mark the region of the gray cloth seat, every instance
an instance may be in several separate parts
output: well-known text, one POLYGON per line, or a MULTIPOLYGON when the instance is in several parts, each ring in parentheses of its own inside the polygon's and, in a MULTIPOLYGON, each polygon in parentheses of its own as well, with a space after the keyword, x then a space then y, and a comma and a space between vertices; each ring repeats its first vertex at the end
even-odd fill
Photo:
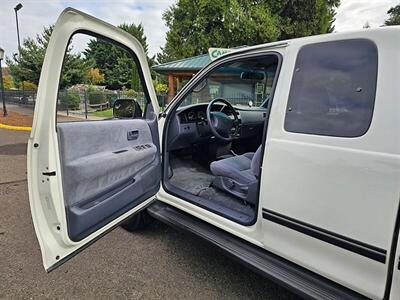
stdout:
POLYGON ((212 162, 210 166, 210 170, 214 176, 225 176, 235 180, 240 183, 245 184, 256 180, 255 176, 251 169, 251 162, 254 155, 254 152, 248 153, 241 155, 235 156, 212 162))
POLYGON ((259 146, 256 152, 251 152, 236 156, 231 157, 217 161, 212 162, 210 166, 210 170, 214 176, 222 176, 230 178, 236 181, 241 184, 247 184, 256 181, 259 174, 260 161, 261 153, 261 146, 259 146))
POLYGON ((210 165, 210 169, 215 178, 213 185, 225 191, 252 203, 255 201, 253 193, 251 193, 251 200, 248 199, 249 191, 254 189, 257 186, 259 174, 261 157, 261 144, 255 153, 252 152, 241 155, 231 157, 217 161, 212 162, 210 165))

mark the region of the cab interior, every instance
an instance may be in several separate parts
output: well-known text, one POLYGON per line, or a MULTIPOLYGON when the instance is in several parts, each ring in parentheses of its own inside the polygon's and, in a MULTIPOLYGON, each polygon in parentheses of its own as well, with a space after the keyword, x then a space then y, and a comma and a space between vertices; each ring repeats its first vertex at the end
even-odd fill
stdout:
POLYGON ((244 225, 251 225, 256 218, 262 157, 264 149, 262 141, 265 133, 279 61, 278 55, 265 55, 239 59, 217 66, 195 84, 179 98, 175 99, 166 121, 165 131, 163 185, 167 191, 194 204, 244 225))

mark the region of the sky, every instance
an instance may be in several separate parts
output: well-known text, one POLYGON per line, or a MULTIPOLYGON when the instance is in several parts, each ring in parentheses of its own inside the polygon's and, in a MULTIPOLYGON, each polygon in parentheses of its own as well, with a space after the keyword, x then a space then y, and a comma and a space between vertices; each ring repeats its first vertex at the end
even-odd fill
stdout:
MULTIPOLYGON (((125 22, 138 24, 142 22, 149 46, 149 55, 155 55, 165 43, 165 36, 167 29, 162 18, 162 14, 175 0, 51 0, 0 0, 0 47, 4 49, 8 57, 17 52, 17 43, 14 7, 20 2, 25 6, 18 12, 21 40, 28 36, 35 37, 37 33, 42 32, 43 27, 55 23, 58 16, 65 7, 72 7, 83 11, 112 24, 117 25, 125 22)), ((349 30, 360 29, 368 22, 372 28, 381 26, 387 17, 387 10, 391 7, 399 4, 400 0, 343 0, 337 12, 335 27, 336 31, 340 32, 349 30)))

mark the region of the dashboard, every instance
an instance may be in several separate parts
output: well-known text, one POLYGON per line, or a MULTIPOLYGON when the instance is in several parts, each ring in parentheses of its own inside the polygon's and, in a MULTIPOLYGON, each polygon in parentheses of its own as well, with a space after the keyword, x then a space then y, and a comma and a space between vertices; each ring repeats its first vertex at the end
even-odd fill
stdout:
MULTIPOLYGON (((168 150, 176 150, 192 146, 194 144, 209 143, 212 135, 208 125, 206 114, 208 103, 200 103, 178 108, 175 112, 175 116, 173 117, 168 130, 168 150)), ((240 129, 236 137, 236 140, 251 138, 257 136, 259 139, 262 135, 265 120, 267 116, 267 108, 234 106, 235 111, 238 113, 238 117, 240 124, 240 129)), ((230 108, 222 104, 215 104, 213 107, 213 111, 220 111, 233 118, 233 113, 230 108)))

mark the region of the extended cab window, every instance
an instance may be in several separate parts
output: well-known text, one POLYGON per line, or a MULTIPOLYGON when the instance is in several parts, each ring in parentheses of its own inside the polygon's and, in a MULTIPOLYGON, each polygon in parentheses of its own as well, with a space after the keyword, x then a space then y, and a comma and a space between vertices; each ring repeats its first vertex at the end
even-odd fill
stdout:
POLYGON ((300 133, 344 137, 355 137, 363 135, 368 129, 372 119, 376 88, 378 59, 377 48, 373 42, 365 39, 353 39, 313 44, 302 47, 298 54, 292 80, 284 126, 286 131, 300 133))

